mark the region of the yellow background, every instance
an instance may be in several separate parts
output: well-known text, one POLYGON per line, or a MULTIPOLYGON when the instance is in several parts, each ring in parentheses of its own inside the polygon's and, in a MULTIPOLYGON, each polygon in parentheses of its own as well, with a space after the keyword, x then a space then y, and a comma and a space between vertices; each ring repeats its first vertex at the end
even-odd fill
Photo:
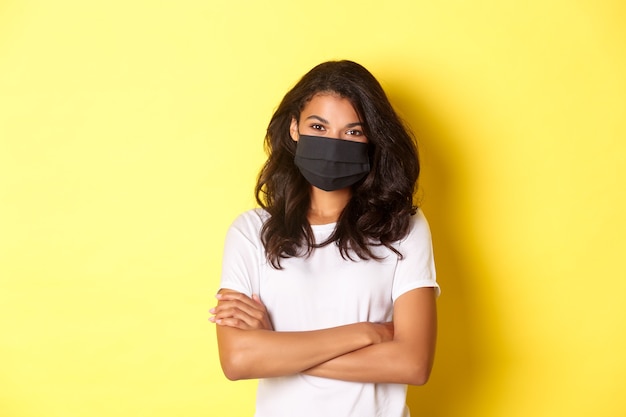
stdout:
POLYGON ((420 197, 432 228, 441 286, 439 343, 435 369, 429 385, 409 390, 409 403, 415 416, 626 416, 626 220, 626 46, 626 7, 622 1, 500 1, 322 0, 314 2, 185 0, 155 1, 4 0, 0 4, 0 415, 9 417, 140 416, 252 416, 255 382, 228 382, 219 370, 214 331, 207 318, 219 280, 221 250, 226 229, 237 213, 252 207, 255 176, 264 158, 262 140, 268 119, 285 92, 312 66, 327 59, 349 58, 366 65, 384 85, 397 109, 418 133, 424 163, 420 197))

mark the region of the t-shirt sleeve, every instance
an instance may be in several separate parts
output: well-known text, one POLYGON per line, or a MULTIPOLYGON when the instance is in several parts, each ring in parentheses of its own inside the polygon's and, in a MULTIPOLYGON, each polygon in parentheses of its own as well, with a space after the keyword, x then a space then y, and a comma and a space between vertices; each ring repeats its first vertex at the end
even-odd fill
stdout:
POLYGON ((259 292, 259 282, 261 249, 259 235, 261 220, 255 212, 251 211, 240 215, 229 228, 226 236, 223 255, 220 289, 230 289, 244 294, 248 296, 259 292))
POLYGON ((403 294, 413 289, 425 287, 434 287, 438 297, 440 293, 440 289, 436 279, 436 273, 433 254, 431 234, 428 223, 422 211, 418 210, 416 214, 411 217, 411 224, 409 234, 398 244, 397 248, 403 256, 398 262, 394 277, 394 282, 392 290, 392 298, 394 302, 403 294))

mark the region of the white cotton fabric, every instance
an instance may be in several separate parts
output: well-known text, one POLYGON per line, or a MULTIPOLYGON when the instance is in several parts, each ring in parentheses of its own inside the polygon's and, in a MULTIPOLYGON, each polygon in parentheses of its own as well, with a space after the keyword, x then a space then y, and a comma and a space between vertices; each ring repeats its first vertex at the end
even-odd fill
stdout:
MULTIPOLYGON (((409 235, 394 246, 404 255, 402 259, 385 247, 376 247, 377 254, 384 256, 383 260, 364 260, 350 261, 342 258, 336 245, 332 244, 314 250, 309 257, 281 259, 282 270, 273 269, 267 262, 260 238, 260 228, 268 215, 264 210, 256 209, 244 213, 235 220, 227 233, 222 269, 221 288, 234 290, 247 295, 258 294, 268 310, 275 331, 303 331, 327 328, 363 321, 386 322, 391 320, 395 300, 407 291, 422 287, 434 287, 439 295, 439 287, 436 281, 430 231, 426 219, 421 211, 412 217, 409 235)), ((261 379, 257 389, 256 417, 314 417, 322 416, 345 417, 409 417, 409 412, 406 406, 406 385, 394 384, 348 382, 298 374, 291 376, 261 379)), ((332 234, 334 224, 312 226, 317 242, 321 242, 332 234)))

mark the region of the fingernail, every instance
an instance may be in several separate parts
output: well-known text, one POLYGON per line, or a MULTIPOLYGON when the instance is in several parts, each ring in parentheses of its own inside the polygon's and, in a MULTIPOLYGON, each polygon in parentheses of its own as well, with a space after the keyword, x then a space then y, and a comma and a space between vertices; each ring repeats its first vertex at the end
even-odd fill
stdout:
POLYGON ((210 317, 208 320, 211 322, 215 323, 215 317, 210 317))
POLYGON ((215 312, 215 308, 212 308, 208 311, 212 314, 216 313, 215 312))
POLYGON ((219 300, 220 299, 222 298, 222 294, 219 294, 219 293, 215 295, 215 298, 219 300))

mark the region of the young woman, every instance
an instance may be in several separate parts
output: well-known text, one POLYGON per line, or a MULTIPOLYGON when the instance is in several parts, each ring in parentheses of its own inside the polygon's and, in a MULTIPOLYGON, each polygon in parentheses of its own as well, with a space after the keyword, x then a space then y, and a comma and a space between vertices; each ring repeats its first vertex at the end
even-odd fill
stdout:
POLYGON ((221 284, 211 321, 216 323, 221 365, 229 380, 260 378, 257 394, 256 417, 357 416, 407 417, 409 412, 405 404, 407 384, 420 385, 427 381, 433 362, 436 334, 436 298, 440 290, 436 281, 430 234, 426 218, 412 203, 420 169, 415 143, 393 110, 380 84, 365 68, 351 61, 324 62, 311 70, 285 96, 269 123, 265 142, 268 158, 257 180, 256 195, 260 208, 244 213, 234 221, 226 237, 221 284))

